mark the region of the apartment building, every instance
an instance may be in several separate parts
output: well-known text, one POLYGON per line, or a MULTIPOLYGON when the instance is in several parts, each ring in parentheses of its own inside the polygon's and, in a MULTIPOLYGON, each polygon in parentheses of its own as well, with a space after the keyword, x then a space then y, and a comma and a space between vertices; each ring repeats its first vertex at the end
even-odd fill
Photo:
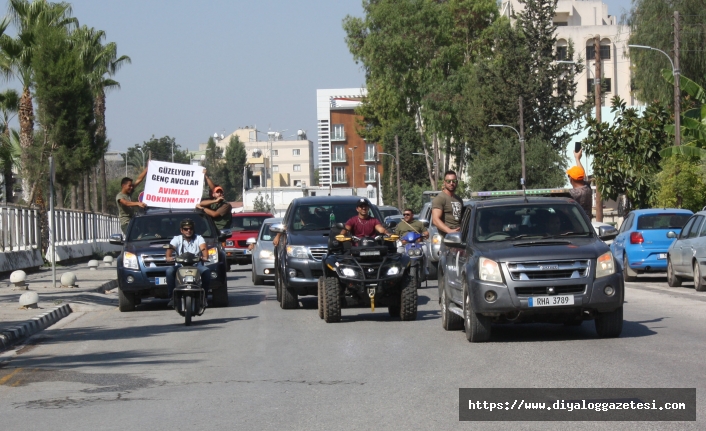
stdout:
POLYGON ((249 141, 244 143, 248 158, 246 162, 250 165, 253 174, 251 187, 271 187, 274 178, 274 187, 307 187, 313 184, 314 159, 313 142, 307 139, 303 133, 298 135, 296 140, 286 139, 280 134, 276 133, 271 141, 249 141))

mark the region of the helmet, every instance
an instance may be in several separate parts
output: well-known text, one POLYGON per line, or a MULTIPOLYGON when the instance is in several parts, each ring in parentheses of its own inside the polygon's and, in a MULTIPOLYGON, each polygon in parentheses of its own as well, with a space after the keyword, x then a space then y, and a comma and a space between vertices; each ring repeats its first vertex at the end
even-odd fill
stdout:
POLYGON ((180 227, 182 228, 187 227, 191 227, 193 228, 195 224, 193 220, 189 218, 188 218, 181 220, 180 227))

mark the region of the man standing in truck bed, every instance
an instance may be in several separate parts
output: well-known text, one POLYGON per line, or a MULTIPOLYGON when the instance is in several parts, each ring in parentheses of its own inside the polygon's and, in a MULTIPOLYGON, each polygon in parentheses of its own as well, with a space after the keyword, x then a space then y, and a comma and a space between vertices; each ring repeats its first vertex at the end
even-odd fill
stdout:
POLYGON ((463 202, 461 198, 456 195, 455 192, 458 182, 456 172, 450 169, 444 176, 444 189, 432 200, 432 222, 437 228, 439 233, 444 237, 449 233, 460 231, 460 225, 463 206, 463 202))

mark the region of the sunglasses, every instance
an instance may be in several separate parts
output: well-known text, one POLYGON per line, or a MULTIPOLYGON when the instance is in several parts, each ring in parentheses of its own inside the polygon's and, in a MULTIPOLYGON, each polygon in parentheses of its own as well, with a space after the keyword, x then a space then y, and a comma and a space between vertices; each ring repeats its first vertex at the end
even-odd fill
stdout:
POLYGON ((458 183, 458 180, 443 180, 447 183, 458 183))
POLYGON ((182 230, 187 231, 193 231, 193 227, 182 227, 182 230))
POLYGON ((414 214, 410 213, 405 213, 402 215, 407 216, 411 216, 414 214))

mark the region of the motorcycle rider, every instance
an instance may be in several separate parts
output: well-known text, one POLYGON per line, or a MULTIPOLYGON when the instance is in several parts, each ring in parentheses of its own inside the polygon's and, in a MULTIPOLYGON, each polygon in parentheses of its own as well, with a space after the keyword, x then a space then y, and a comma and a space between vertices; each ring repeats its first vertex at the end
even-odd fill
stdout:
POLYGON ((366 199, 361 198, 357 203, 356 209, 359 214, 346 221, 344 230, 340 233, 344 235, 349 232, 353 235, 361 238, 364 237, 373 237, 376 231, 381 234, 389 234, 389 231, 384 227, 380 221, 375 218, 372 218, 369 213, 369 205, 366 199))
MULTIPOLYGON (((187 218, 182 220, 180 224, 181 234, 176 236, 172 239, 166 252, 166 259, 168 263, 174 260, 172 254, 176 250, 176 256, 189 252, 197 255, 201 255, 201 260, 196 266, 201 278, 201 286, 208 295, 211 276, 211 270, 205 265, 204 261, 208 261, 208 251, 203 237, 194 232, 195 223, 192 219, 187 218)), ((168 306, 173 307, 173 292, 175 288, 175 281, 177 268, 182 266, 178 263, 167 268, 166 273, 169 302, 168 306)))
MULTIPOLYGON (((403 212, 403 218, 398 224, 395 229, 395 234, 399 235, 401 239, 406 233, 413 231, 421 235, 422 239, 427 239, 429 235, 428 230, 424 226, 421 221, 414 220, 414 214, 412 210, 407 207, 403 212)), ((407 241, 402 240, 403 244, 407 241)))

